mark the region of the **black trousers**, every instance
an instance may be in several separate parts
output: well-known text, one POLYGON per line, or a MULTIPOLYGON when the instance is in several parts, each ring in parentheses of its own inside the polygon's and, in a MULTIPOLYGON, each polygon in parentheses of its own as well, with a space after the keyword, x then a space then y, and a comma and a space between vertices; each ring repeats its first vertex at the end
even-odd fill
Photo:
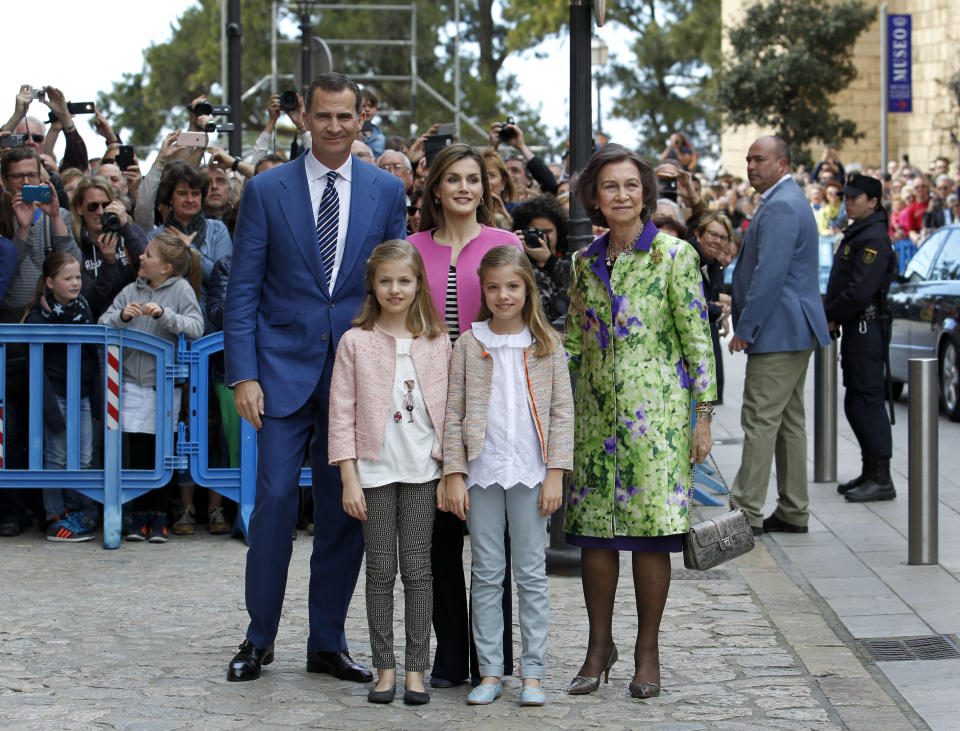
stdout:
POLYGON ((885 402, 885 384, 883 371, 886 347, 882 328, 876 319, 862 322, 852 321, 842 323, 841 364, 845 390, 844 409, 848 421, 858 441, 862 453, 865 457, 888 459, 892 457, 892 439, 891 428, 885 402))

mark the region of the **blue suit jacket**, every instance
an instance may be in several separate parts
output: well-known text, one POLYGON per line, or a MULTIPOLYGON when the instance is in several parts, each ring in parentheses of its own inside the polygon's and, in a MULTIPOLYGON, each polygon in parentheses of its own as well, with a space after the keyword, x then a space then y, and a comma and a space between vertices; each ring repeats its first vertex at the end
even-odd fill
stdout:
POLYGON ((799 187, 791 178, 776 187, 759 209, 747 230, 733 277, 733 321, 735 334, 749 343, 747 354, 804 350, 817 344, 827 345, 830 339, 819 290, 818 273, 818 231, 811 207, 799 187))
POLYGON ((234 250, 224 313, 226 382, 230 385, 249 378, 258 380, 264 393, 265 415, 283 418, 300 408, 311 395, 321 376, 329 348, 335 348, 361 306, 365 295, 365 262, 374 248, 385 240, 406 238, 406 212, 403 184, 398 178, 354 157, 348 231, 338 275, 332 293, 328 293, 324 279, 304 161, 309 150, 295 160, 249 179, 242 196, 234 237, 234 250))

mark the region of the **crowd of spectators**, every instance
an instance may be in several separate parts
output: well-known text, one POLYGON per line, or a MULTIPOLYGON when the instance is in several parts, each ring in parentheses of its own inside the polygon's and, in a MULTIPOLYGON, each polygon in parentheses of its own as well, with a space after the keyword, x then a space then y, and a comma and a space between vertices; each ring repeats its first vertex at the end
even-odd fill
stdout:
MULTIPOLYGON (((232 252, 232 233, 245 181, 295 157, 311 145, 302 98, 291 92, 269 98, 266 124, 247 157, 236 157, 210 141, 216 124, 205 96, 190 101, 188 127, 167 133, 152 164, 146 169, 99 110, 92 110, 92 124, 104 147, 88 152, 64 93, 51 85, 38 90, 24 84, 16 95, 13 116, 3 125, 0 218, 0 322, 20 322, 35 293, 45 257, 55 251, 68 252, 80 262, 83 294, 96 321, 124 287, 137 279, 140 259, 148 243, 162 232, 176 237, 199 255, 204 278, 199 298, 207 334, 220 328, 232 252), (49 202, 25 201, 23 186, 42 186, 51 192, 49 202), (47 121, 27 113, 46 105, 47 121), (61 135, 65 141, 59 160, 54 153, 61 135), (292 127, 289 143, 280 141, 292 127)), ((478 151, 486 166, 496 227, 516 232, 533 267, 546 314, 561 327, 567 314, 571 256, 566 237, 571 181, 565 160, 544 160, 527 145, 522 127, 512 123, 491 124, 486 148, 478 151)), ((730 330, 728 289, 740 242, 756 211, 758 195, 741 176, 722 171, 711 179, 700 172, 698 153, 681 131, 673 133, 657 167, 659 198, 653 221, 657 227, 692 242, 700 254, 715 349, 730 330)), ((918 247, 935 228, 960 220, 957 185, 960 173, 946 158, 938 158, 923 172, 905 158, 882 167, 855 170, 882 180, 892 240, 910 239, 918 247)), ((379 100, 373 88, 363 90, 365 121, 352 150, 360 161, 378 166, 402 180, 406 194, 409 234, 422 230, 420 210, 440 124, 413 138, 385 135, 381 128, 379 100)), ((853 166, 844 167, 835 148, 828 146, 811 172, 798 165, 793 176, 806 191, 824 241, 832 242, 847 223, 840 188, 853 166)), ((8 356, 7 467, 25 467, 26 441, 22 420, 26 405, 11 392, 26 393, 26 367, 8 356)), ((238 460, 237 421, 230 394, 222 382, 222 364, 214 364, 213 373, 220 409, 222 466, 235 466, 238 460)), ((192 483, 182 477, 170 527, 175 534, 192 534, 198 519, 192 483)), ((12 535, 21 530, 26 512, 17 491, 0 490, 0 535, 12 535)), ((210 530, 227 531, 219 496, 211 493, 206 502, 210 530)))

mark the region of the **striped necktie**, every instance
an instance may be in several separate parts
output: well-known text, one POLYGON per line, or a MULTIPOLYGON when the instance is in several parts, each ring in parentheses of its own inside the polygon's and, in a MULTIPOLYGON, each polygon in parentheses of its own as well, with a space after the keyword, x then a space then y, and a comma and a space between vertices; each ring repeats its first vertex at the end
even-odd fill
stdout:
POLYGON ((318 210, 317 221, 317 237, 325 280, 329 291, 332 272, 334 267, 337 245, 339 218, 339 198, 335 186, 338 173, 330 170, 327 174, 327 184, 323 192, 318 210))

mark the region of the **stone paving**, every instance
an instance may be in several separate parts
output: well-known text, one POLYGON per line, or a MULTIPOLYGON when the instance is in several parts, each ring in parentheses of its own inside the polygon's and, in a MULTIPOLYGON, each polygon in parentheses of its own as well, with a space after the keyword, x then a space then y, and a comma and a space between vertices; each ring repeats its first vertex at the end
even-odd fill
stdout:
MULTIPOLYGON (((626 690, 632 674, 632 645, 636 623, 628 558, 624 556, 614 629, 621 659, 612 669, 610 683, 591 696, 570 697, 563 692, 586 652, 587 624, 578 577, 550 577, 552 612, 545 708, 519 708, 519 680, 507 678, 503 697, 488 707, 465 706, 466 688, 435 690, 427 707, 375 706, 366 702, 367 687, 305 672, 306 598, 309 540, 302 534, 294 546, 287 599, 274 662, 257 682, 227 683, 224 670, 246 628, 242 583, 245 549, 241 542, 204 535, 172 539, 168 545, 125 544, 117 551, 104 551, 99 542, 54 545, 33 530, 17 538, 0 540, 0 727, 24 729, 315 728, 580 728, 747 729, 910 728, 910 724, 853 653, 832 633, 805 595, 781 571, 760 540, 756 551, 721 569, 701 574, 676 570, 660 637, 664 692, 658 699, 632 700, 626 690)), ((361 577, 346 629, 355 659, 367 665, 370 660, 361 577)), ((403 606, 398 580, 397 607, 403 606)))

